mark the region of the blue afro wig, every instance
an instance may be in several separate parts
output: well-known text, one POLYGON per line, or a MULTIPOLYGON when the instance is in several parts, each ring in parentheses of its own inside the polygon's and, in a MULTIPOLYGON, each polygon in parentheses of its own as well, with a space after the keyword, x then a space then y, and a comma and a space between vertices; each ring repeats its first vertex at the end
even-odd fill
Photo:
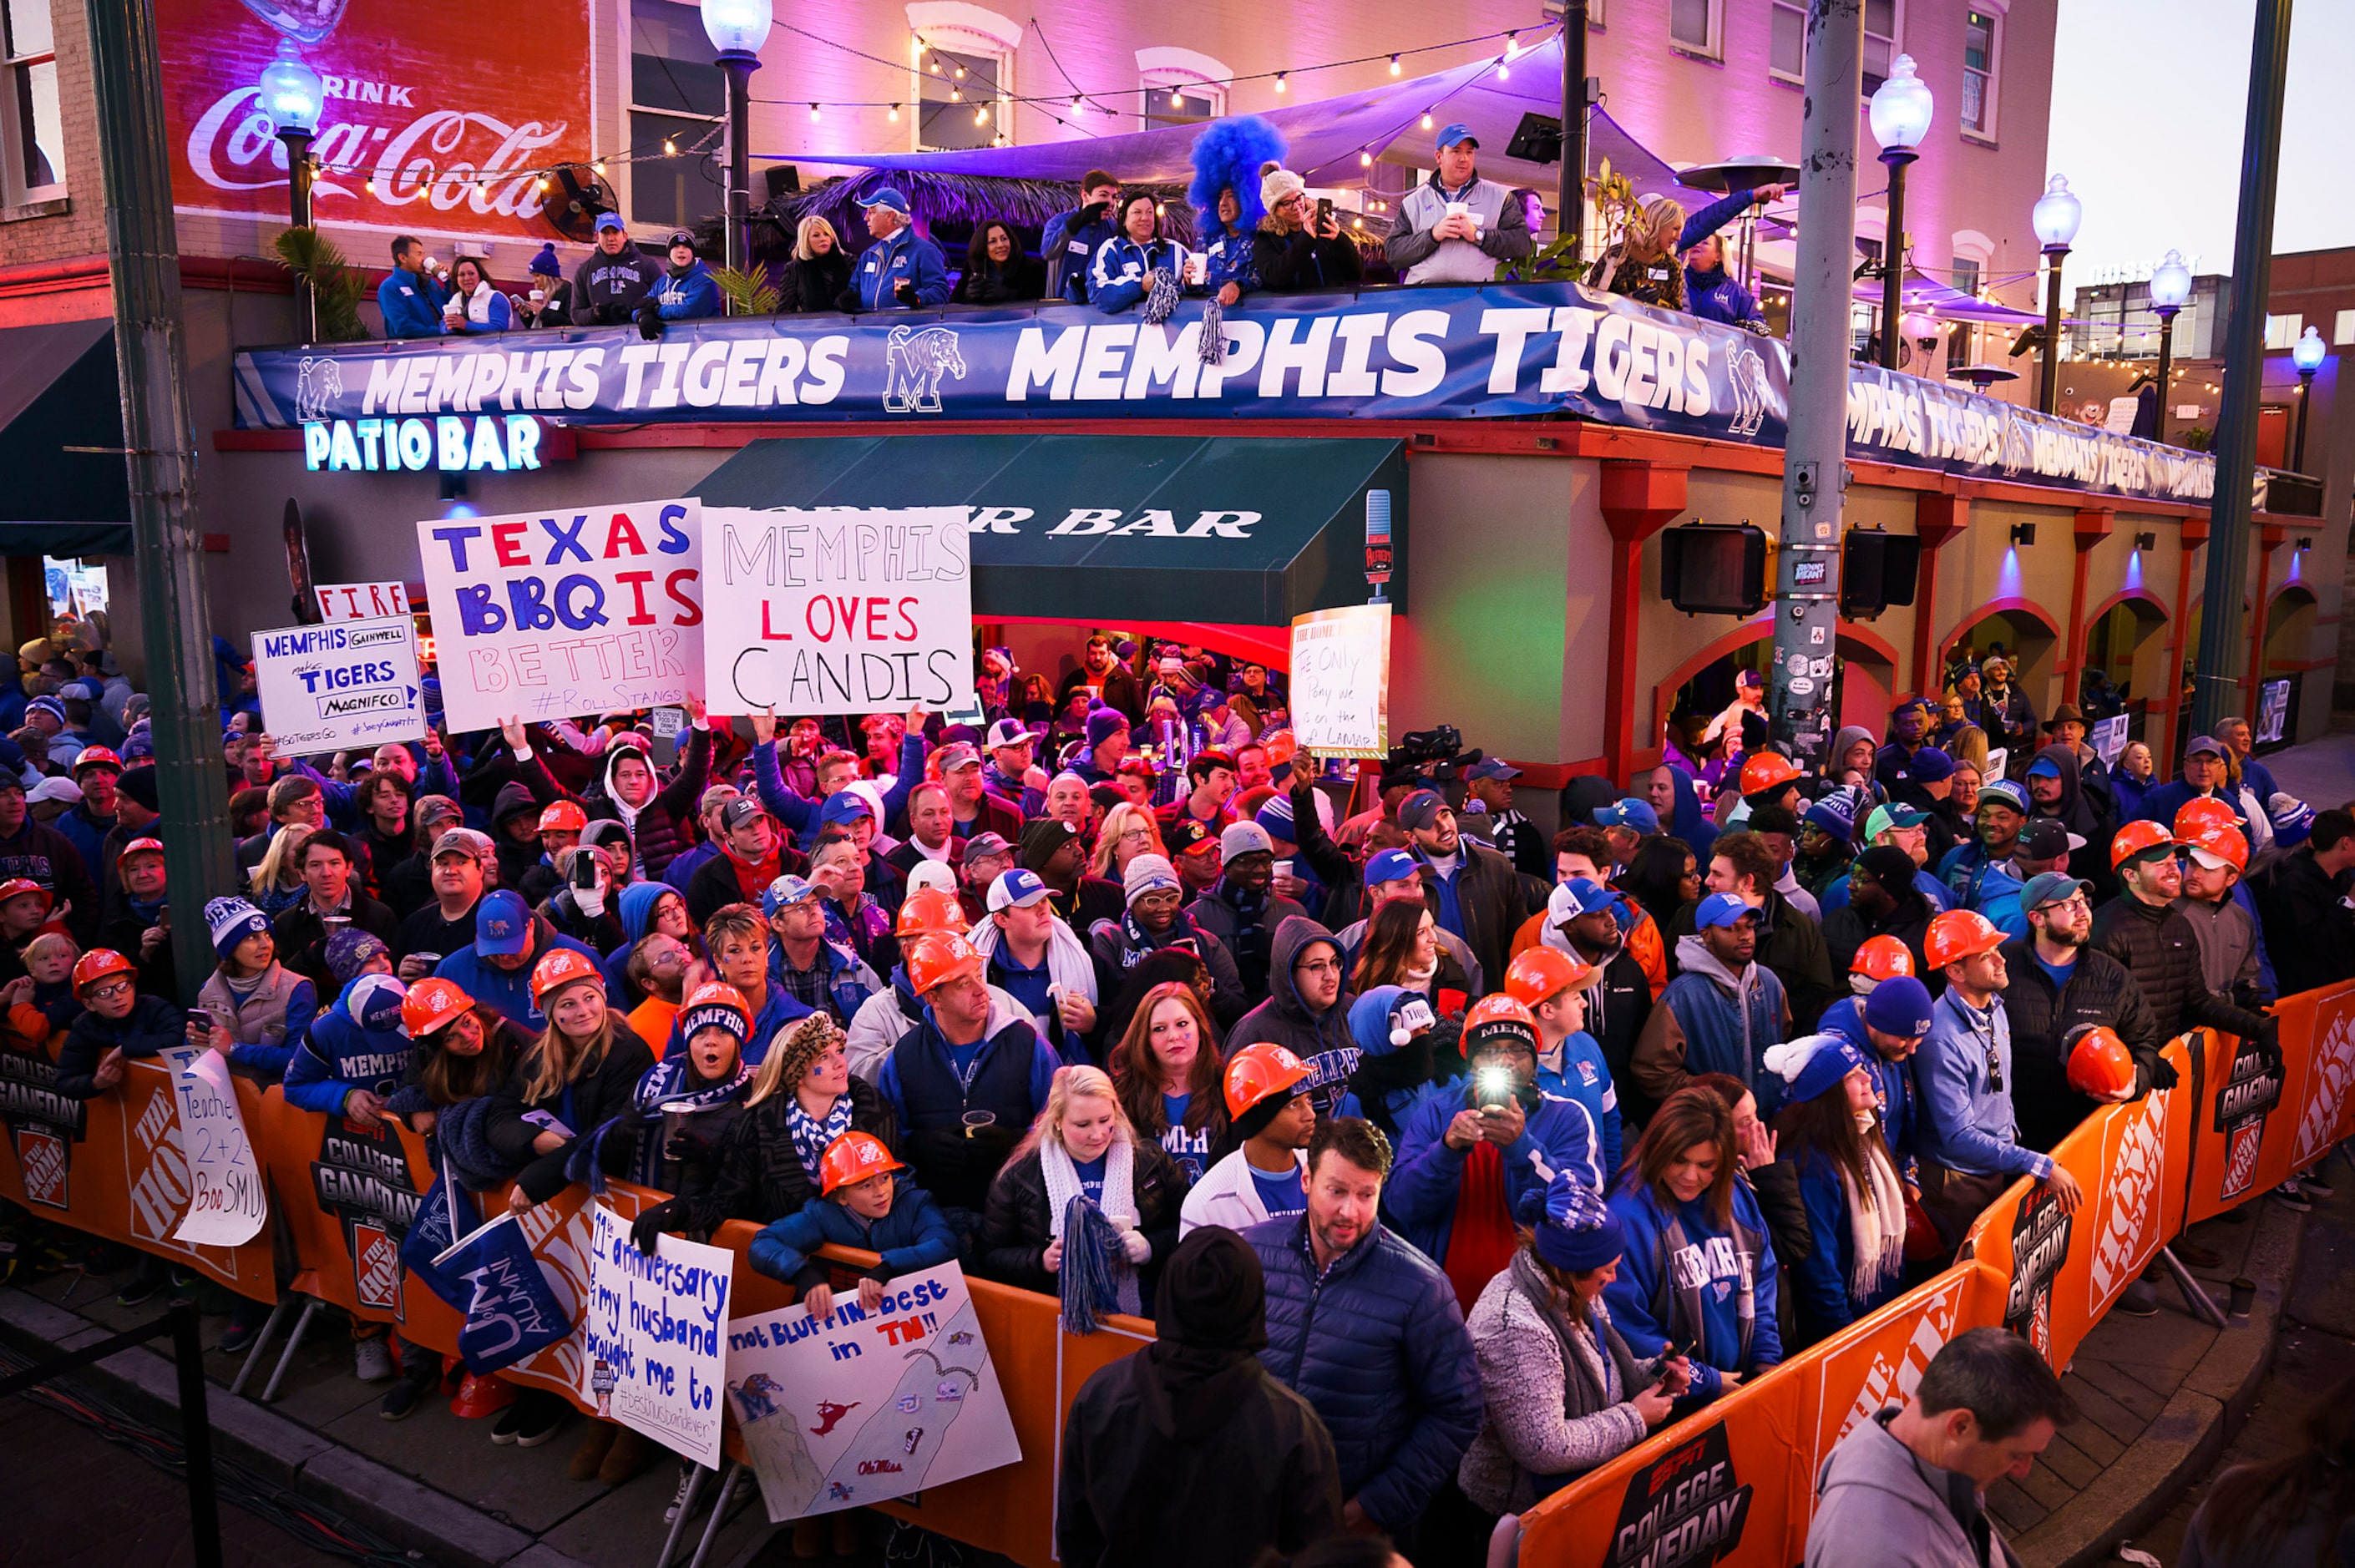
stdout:
POLYGON ((1219 232, 1218 204, 1221 190, 1233 188, 1241 207, 1240 228, 1249 235, 1266 215, 1261 197, 1261 168, 1266 162, 1282 160, 1287 149, 1284 135, 1269 122, 1254 115, 1217 120, 1195 140, 1189 155, 1194 173, 1188 197, 1198 215, 1198 234, 1206 238, 1219 232))

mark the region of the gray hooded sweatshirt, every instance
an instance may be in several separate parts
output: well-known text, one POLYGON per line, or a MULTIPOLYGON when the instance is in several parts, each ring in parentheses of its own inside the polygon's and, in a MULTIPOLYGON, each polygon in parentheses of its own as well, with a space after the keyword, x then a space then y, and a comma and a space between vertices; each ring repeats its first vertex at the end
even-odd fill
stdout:
POLYGON ((1893 1405, 1858 1425, 1838 1444, 1817 1472, 1815 1510, 1807 1536, 1805 1568, 2017 1568, 2017 1560, 1995 1531, 1968 1478, 1923 1462, 1887 1430, 1887 1421, 1898 1412, 1893 1405), (1984 1531, 1988 1553, 1982 1557, 1974 1538, 1984 1531))

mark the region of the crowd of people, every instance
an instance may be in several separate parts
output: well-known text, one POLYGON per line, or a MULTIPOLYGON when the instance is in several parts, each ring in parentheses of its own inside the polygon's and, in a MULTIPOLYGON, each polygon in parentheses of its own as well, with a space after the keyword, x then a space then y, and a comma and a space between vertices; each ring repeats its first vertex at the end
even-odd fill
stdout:
MULTIPOLYGON (((0 1002, 16 1051, 59 1037, 59 1093, 106 1095, 132 1060, 188 1039, 309 1110, 423 1133, 455 1183, 528 1210, 599 1168, 669 1194, 634 1221, 636 1243, 753 1223, 752 1266, 797 1287, 815 1311, 938 1262, 1057 1298, 1069 1327, 1126 1312, 1158 1323, 1155 1345, 1089 1380, 1070 1416, 1056 1527, 1075 1563, 1231 1561, 1379 1533, 1424 1564, 1478 1560, 1492 1525, 1864 1315, 1945 1265, 1980 1209, 2023 1175, 2073 1210, 2083 1195, 2051 1150, 2088 1113, 2172 1084, 2162 1044, 2203 1023, 2274 1048, 2273 999, 2355 973, 2355 814, 2308 809, 2275 788, 2240 726, 2187 743, 2179 778, 2127 794, 2063 707, 2031 752, 2032 712, 1984 667, 1963 716, 2001 726, 2019 777, 1965 779, 1925 702, 1899 704, 1882 735, 1845 729, 1819 774, 1767 747, 1755 681, 1631 780, 1573 779, 1550 840, 1516 806, 1517 769, 1444 732, 1408 737, 1365 790, 1292 742, 1283 673, 1204 649, 1105 635, 1053 672, 983 652, 978 723, 927 713, 712 723, 691 698, 676 743, 638 715, 527 725, 326 758, 283 758, 260 726, 250 672, 222 645, 224 746, 243 888, 200 907, 216 964, 187 1022, 140 703, 95 643, 20 652, 21 740, 0 751, 0 1002), (816 1255, 829 1242, 881 1255, 847 1281, 816 1255)), ((1818 1516, 1855 1533, 1814 1563, 1873 1562, 1887 1471, 1910 1463, 1945 1515, 1903 1528, 1985 1533, 1970 1498, 2069 1414, 2041 1360, 1973 1334, 1950 1346, 1910 1403, 1834 1453, 1818 1516)), ((356 1320, 354 1364, 397 1421, 443 1385, 442 1358, 356 1320)), ((571 1474, 618 1482, 656 1457, 633 1431, 589 1419, 571 1474)), ((573 1417, 559 1395, 521 1387, 490 1425, 494 1443, 543 1444, 573 1417)), ((130 1305, 174 1284, 151 1258, 123 1292, 130 1305)), ((250 1345, 261 1314, 240 1303, 219 1345, 250 1345)))

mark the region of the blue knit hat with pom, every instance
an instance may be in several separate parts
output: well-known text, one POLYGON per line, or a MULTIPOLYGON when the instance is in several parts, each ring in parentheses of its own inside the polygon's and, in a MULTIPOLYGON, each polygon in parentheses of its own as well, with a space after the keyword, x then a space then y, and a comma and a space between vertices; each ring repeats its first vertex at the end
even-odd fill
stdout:
POLYGON ((1604 1266, 1620 1256, 1625 1249, 1622 1224, 1596 1191, 1581 1181, 1574 1171, 1566 1170, 1555 1174, 1546 1188, 1543 1214, 1534 1228, 1534 1248, 1540 1259, 1565 1272, 1580 1273, 1604 1266))

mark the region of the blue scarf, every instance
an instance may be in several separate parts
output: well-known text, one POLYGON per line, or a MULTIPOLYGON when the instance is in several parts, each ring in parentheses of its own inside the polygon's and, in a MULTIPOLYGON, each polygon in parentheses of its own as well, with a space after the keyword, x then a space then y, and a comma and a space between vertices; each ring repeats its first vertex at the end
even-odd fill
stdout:
POLYGON ((850 1130, 852 1120, 852 1100, 847 1093, 837 1097, 823 1122, 810 1117, 801 1105, 797 1096, 789 1092, 786 1103, 787 1125, 797 1157, 814 1184, 821 1180, 820 1166, 825 1150, 831 1143, 850 1130))

